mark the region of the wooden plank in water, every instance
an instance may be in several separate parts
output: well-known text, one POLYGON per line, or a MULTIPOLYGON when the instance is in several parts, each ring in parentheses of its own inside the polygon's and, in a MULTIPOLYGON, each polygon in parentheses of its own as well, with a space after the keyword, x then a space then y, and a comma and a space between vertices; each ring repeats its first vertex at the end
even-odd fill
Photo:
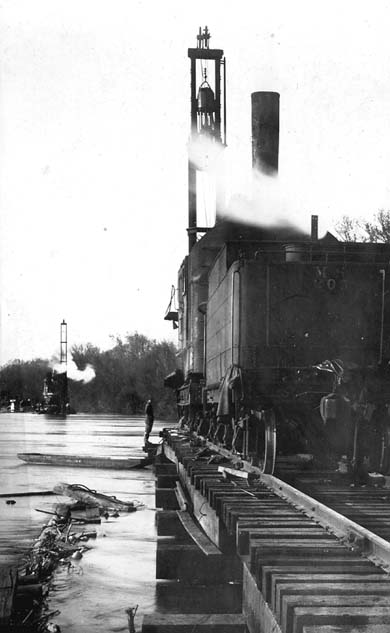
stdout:
POLYGON ((220 550, 218 548, 196 524, 187 511, 178 510, 177 515, 186 531, 191 538, 195 543, 203 552, 207 556, 218 556, 222 555, 220 550))
POLYGON ((0 567, 0 627, 5 627, 9 622, 12 612, 12 607, 16 583, 17 573, 17 567, 6 565, 0 567))

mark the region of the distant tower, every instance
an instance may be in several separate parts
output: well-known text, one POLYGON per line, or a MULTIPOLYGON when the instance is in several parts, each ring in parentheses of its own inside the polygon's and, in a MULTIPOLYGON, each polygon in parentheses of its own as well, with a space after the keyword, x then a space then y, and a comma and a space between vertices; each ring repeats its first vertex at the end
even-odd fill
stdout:
MULTIPOLYGON (((212 143, 218 144, 221 149, 226 145, 226 63, 223 50, 209 48, 210 33, 207 26, 202 30, 200 27, 197 37, 197 48, 188 48, 188 55, 191 61, 191 134, 190 143, 193 144, 203 139, 207 140, 207 144, 212 143), (221 87, 221 68, 223 68, 223 93, 221 87), (223 94, 223 103, 220 101, 223 94)), ((197 227, 197 172, 200 168, 195 163, 190 153, 188 167, 188 188, 189 194, 188 225, 189 251, 197 241, 197 232, 205 232, 205 228, 197 227)), ((217 199, 217 215, 219 194, 218 189, 216 193, 217 199)))
POLYGON ((43 411, 50 415, 59 415, 63 418, 67 413, 69 397, 68 392, 67 363, 67 325, 64 319, 60 326, 60 361, 46 376, 44 380, 43 393, 43 411))
POLYGON ((67 324, 64 319, 60 326, 60 364, 67 364, 67 324))
POLYGON ((64 370, 57 374, 58 393, 60 413, 62 415, 66 415, 68 400, 69 399, 68 392, 67 364, 67 324, 65 320, 63 320, 60 326, 60 365, 65 365, 64 370))

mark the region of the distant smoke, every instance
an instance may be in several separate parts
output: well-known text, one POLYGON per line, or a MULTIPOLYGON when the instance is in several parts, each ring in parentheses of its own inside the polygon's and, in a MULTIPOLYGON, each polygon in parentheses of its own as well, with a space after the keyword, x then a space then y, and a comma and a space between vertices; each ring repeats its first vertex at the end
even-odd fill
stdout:
POLYGON ((80 382, 81 381, 85 384, 89 382, 95 378, 96 374, 94 369, 92 365, 87 364, 84 370, 79 370, 77 366, 73 360, 67 362, 67 364, 63 363, 59 363, 57 360, 51 364, 52 369, 57 373, 63 373, 66 371, 69 379, 80 382))

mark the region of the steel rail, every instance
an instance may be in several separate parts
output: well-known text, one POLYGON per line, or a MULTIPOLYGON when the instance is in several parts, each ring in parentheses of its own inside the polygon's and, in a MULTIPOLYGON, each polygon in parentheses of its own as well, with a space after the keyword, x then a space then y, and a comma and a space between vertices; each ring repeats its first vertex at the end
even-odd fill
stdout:
POLYGON ((331 531, 338 538, 370 560, 375 564, 381 566, 385 571, 390 572, 390 542, 384 539, 343 515, 273 475, 264 474, 260 469, 227 450, 216 445, 206 440, 207 447, 216 452, 230 459, 235 466, 255 475, 260 481, 281 498, 301 510, 310 518, 316 521, 324 528, 331 531))

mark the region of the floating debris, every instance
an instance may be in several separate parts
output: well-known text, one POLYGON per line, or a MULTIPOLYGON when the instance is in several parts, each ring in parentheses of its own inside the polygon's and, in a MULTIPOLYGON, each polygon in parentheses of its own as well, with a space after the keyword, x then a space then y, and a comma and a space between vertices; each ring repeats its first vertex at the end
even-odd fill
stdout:
POLYGON ((113 496, 100 493, 81 484, 75 484, 59 483, 54 487, 54 491, 58 494, 64 495, 85 503, 86 505, 95 506, 106 509, 121 509, 130 512, 136 511, 140 507, 144 505, 137 500, 129 501, 122 501, 113 496))
POLYGON ((35 630, 44 633, 51 633, 60 631, 59 626, 50 621, 55 614, 43 615, 50 576, 59 564, 66 564, 71 565, 69 559, 81 560, 84 551, 90 549, 84 542, 90 538, 96 538, 96 531, 82 531, 78 533, 72 530, 73 522, 69 512, 65 512, 66 516, 54 512, 48 524, 43 527, 31 550, 26 556, 18 573, 17 598, 14 616, 14 622, 30 626, 35 630))
MULTIPOLYGON (((75 573, 82 573, 82 567, 78 563, 83 557, 84 553, 90 549, 86 543, 89 539, 97 539, 97 530, 84 530, 81 525, 89 523, 100 523, 103 515, 107 520, 111 517, 117 518, 122 513, 134 512, 145 505, 137 500, 131 501, 122 501, 113 496, 100 493, 81 484, 72 484, 60 483, 53 489, 56 494, 60 494, 75 500, 56 504, 54 511, 36 508, 37 511, 50 515, 48 522, 42 529, 31 550, 26 556, 18 574, 17 605, 14 616, 14 622, 23 627, 27 626, 41 633, 60 633, 60 627, 52 621, 55 614, 45 614, 46 603, 45 598, 48 592, 48 583, 53 572, 60 565, 75 573)), ((16 501, 8 498, 5 503, 13 505, 16 501)), ((129 623, 131 618, 129 613, 129 623)))
POLYGON ((128 623, 129 633, 136 633, 135 624, 135 616, 138 609, 138 605, 134 606, 136 607, 129 607, 126 611, 128 618, 128 623))

